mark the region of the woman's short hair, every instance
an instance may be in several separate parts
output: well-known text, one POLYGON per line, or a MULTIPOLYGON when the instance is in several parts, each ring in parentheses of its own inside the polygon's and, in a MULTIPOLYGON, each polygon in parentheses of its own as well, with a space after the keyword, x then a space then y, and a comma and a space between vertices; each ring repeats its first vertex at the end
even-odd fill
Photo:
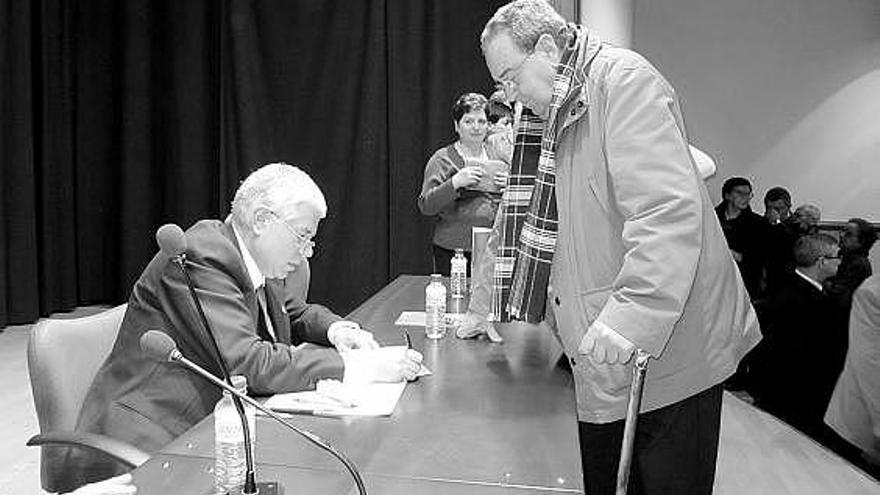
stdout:
POLYGON ((557 46, 561 48, 566 46, 570 40, 566 21, 550 4, 543 0, 516 0, 498 9, 485 26, 480 39, 482 49, 485 51, 487 44, 500 32, 508 33, 518 48, 527 53, 532 51, 541 35, 546 34, 552 36, 557 46))
POLYGON ((465 93, 457 98, 452 108, 452 115, 455 122, 459 122, 464 115, 473 111, 486 110, 487 100, 483 95, 476 93, 465 93))
POLYGON ((283 218, 299 205, 306 204, 314 208, 320 218, 325 218, 327 210, 326 200, 320 189, 308 174, 299 168, 285 163, 271 163, 263 166, 254 171, 243 180, 236 192, 231 205, 231 216, 237 227, 251 231, 254 219, 254 212, 261 207, 268 209, 283 218))

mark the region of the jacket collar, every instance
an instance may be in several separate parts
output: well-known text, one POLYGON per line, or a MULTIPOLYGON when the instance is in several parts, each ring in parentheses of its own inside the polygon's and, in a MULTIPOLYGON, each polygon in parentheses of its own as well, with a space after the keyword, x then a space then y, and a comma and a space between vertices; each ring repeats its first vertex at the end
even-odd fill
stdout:
POLYGON ((575 72, 572 82, 571 96, 563 105, 557 117, 563 119, 560 126, 560 132, 584 116, 591 102, 590 88, 588 76, 590 67, 593 60, 599 52, 603 45, 602 40, 588 29, 582 26, 571 25, 575 35, 574 42, 576 46, 575 72))

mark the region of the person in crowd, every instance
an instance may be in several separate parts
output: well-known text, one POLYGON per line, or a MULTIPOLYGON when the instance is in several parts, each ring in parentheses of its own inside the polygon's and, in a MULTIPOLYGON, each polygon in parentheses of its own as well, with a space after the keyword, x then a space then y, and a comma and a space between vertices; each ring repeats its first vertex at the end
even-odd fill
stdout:
MULTIPOLYGON (((629 364, 637 348, 653 357, 647 377, 637 437, 630 493, 712 493, 721 409, 721 382, 733 373, 740 358, 761 338, 757 321, 705 189, 693 163, 677 98, 670 85, 643 56, 605 43, 585 27, 570 25, 544 0, 518 0, 501 7, 487 23, 480 38, 489 73, 543 121, 541 150, 533 187, 522 191, 531 200, 524 205, 502 203, 503 224, 497 253, 515 252, 512 274, 495 272, 495 279, 506 277, 511 286, 504 307, 508 316, 531 322, 545 321, 555 330, 571 363, 575 386, 585 492, 592 494, 614 493, 631 372, 629 364), (510 235, 520 224, 522 236, 510 235)), ((508 188, 514 188, 515 163, 508 188)))
MULTIPOLYGON (((116 342, 86 396, 76 427, 78 431, 99 433, 133 445, 150 454, 157 451, 211 413, 222 392, 214 386, 206 386, 204 379, 178 364, 157 361, 141 352, 139 340, 147 330, 158 329, 171 336, 184 356, 218 376, 223 362, 231 374, 245 375, 250 393, 262 395, 313 389, 319 379, 353 377, 368 381, 397 381, 416 377, 422 355, 412 351, 388 359, 379 353, 347 352, 350 348, 376 349, 373 335, 323 307, 288 295, 284 279, 313 254, 316 229, 328 210, 322 192, 303 170, 280 162, 261 167, 246 178, 236 192, 228 220, 200 220, 186 231, 188 270, 219 345, 220 355, 216 355, 190 298, 183 273, 160 251, 150 262, 134 286, 116 342)), ((118 466, 105 464, 103 459, 78 450, 70 452, 69 472, 83 484, 118 474, 118 466)))
POLYGON ((854 293, 849 326, 849 345, 844 368, 836 384, 823 420, 830 428, 858 450, 862 458, 861 464, 876 476, 880 478, 880 275, 873 275, 865 280, 854 293))
POLYGON ((792 215, 784 222, 788 227, 791 232, 793 238, 796 239, 804 235, 814 234, 818 232, 818 225, 821 220, 821 211, 817 206, 810 204, 805 204, 797 207, 792 215))
POLYGON ((765 208, 764 217, 768 223, 767 235, 764 241, 764 273, 763 294, 766 299, 771 299, 794 269, 793 246, 794 240, 787 225, 791 212, 792 197, 789 191, 782 187, 777 186, 768 190, 764 197, 764 204, 765 208))
POLYGON ((487 106, 487 116, 489 124, 489 128, 486 139, 487 154, 489 158, 503 161, 509 166, 512 160, 514 143, 513 116, 513 110, 509 105, 503 91, 496 91, 489 99, 487 106))
POLYGON ((490 160, 485 144, 488 125, 485 96, 474 93, 466 93, 457 98, 452 109, 453 124, 458 137, 456 141, 437 150, 430 158, 425 166, 423 186, 417 203, 422 214, 436 218, 432 239, 433 273, 450 274, 450 262, 456 249, 462 249, 470 260, 472 227, 491 227, 506 179, 506 173, 501 171, 484 180, 487 171, 481 163, 490 160))
POLYGON ((764 263, 764 254, 762 248, 763 235, 766 231, 766 221, 751 210, 750 202, 753 195, 752 186, 749 180, 742 177, 731 177, 726 180, 722 187, 722 202, 716 207, 715 211, 721 224, 730 252, 737 264, 744 282, 752 300, 758 300, 761 296, 761 280, 764 263))
POLYGON ((828 299, 821 285, 836 273, 840 263, 839 246, 834 238, 826 234, 810 234, 799 238, 794 245, 796 268, 787 283, 766 307, 766 316, 762 321, 765 340, 758 349, 760 360, 755 363, 757 373, 756 388, 751 391, 756 400, 756 404, 817 439, 823 439, 822 418, 837 376, 838 366, 833 357, 845 343, 845 329, 835 328, 828 299))
POLYGON ((791 210, 792 200, 790 192, 782 186, 777 186, 770 189, 766 192, 763 200, 765 209, 764 217, 770 225, 777 225, 786 221, 791 215, 791 210))
POLYGON ((837 313, 842 316, 845 325, 849 317, 853 293, 858 286, 873 273, 868 255, 877 239, 877 234, 871 223, 861 218, 852 218, 847 221, 846 226, 840 238, 840 245, 842 257, 840 266, 837 274, 826 281, 825 287, 828 294, 835 306, 837 313))

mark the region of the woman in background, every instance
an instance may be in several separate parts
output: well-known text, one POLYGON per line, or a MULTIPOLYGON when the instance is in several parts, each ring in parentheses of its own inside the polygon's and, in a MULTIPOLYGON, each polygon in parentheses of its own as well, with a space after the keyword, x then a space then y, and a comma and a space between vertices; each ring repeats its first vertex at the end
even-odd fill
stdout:
POLYGON ((486 112, 489 125, 486 140, 487 153, 490 159, 495 159, 503 161, 509 166, 512 160, 514 136, 514 113, 507 100, 503 89, 492 94, 488 101, 486 112))
POLYGON ((437 217, 432 239, 433 273, 449 275, 451 259, 455 249, 464 249, 466 257, 470 258, 472 226, 491 227, 501 196, 501 191, 506 181, 506 172, 488 172, 487 167, 491 162, 485 144, 488 127, 486 109, 487 101, 484 96, 474 93, 466 93, 457 98, 452 109, 453 121, 458 140, 437 150, 430 158, 425 167, 422 190, 418 200, 419 209, 424 215, 437 217))

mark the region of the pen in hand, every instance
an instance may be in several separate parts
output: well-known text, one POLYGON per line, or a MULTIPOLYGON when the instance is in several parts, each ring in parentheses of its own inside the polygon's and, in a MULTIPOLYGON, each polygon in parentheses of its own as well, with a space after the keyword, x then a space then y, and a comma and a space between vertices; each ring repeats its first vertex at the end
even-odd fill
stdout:
MULTIPOLYGON (((412 349, 412 345, 411 338, 406 328, 401 328, 400 331, 404 339, 407 351, 412 349)), ((417 381, 419 377, 417 374, 411 381, 417 381)))
POLYGON ((411 338, 409 334, 405 328, 401 328, 400 331, 404 339, 406 347, 407 350, 412 349, 412 345, 411 338))

